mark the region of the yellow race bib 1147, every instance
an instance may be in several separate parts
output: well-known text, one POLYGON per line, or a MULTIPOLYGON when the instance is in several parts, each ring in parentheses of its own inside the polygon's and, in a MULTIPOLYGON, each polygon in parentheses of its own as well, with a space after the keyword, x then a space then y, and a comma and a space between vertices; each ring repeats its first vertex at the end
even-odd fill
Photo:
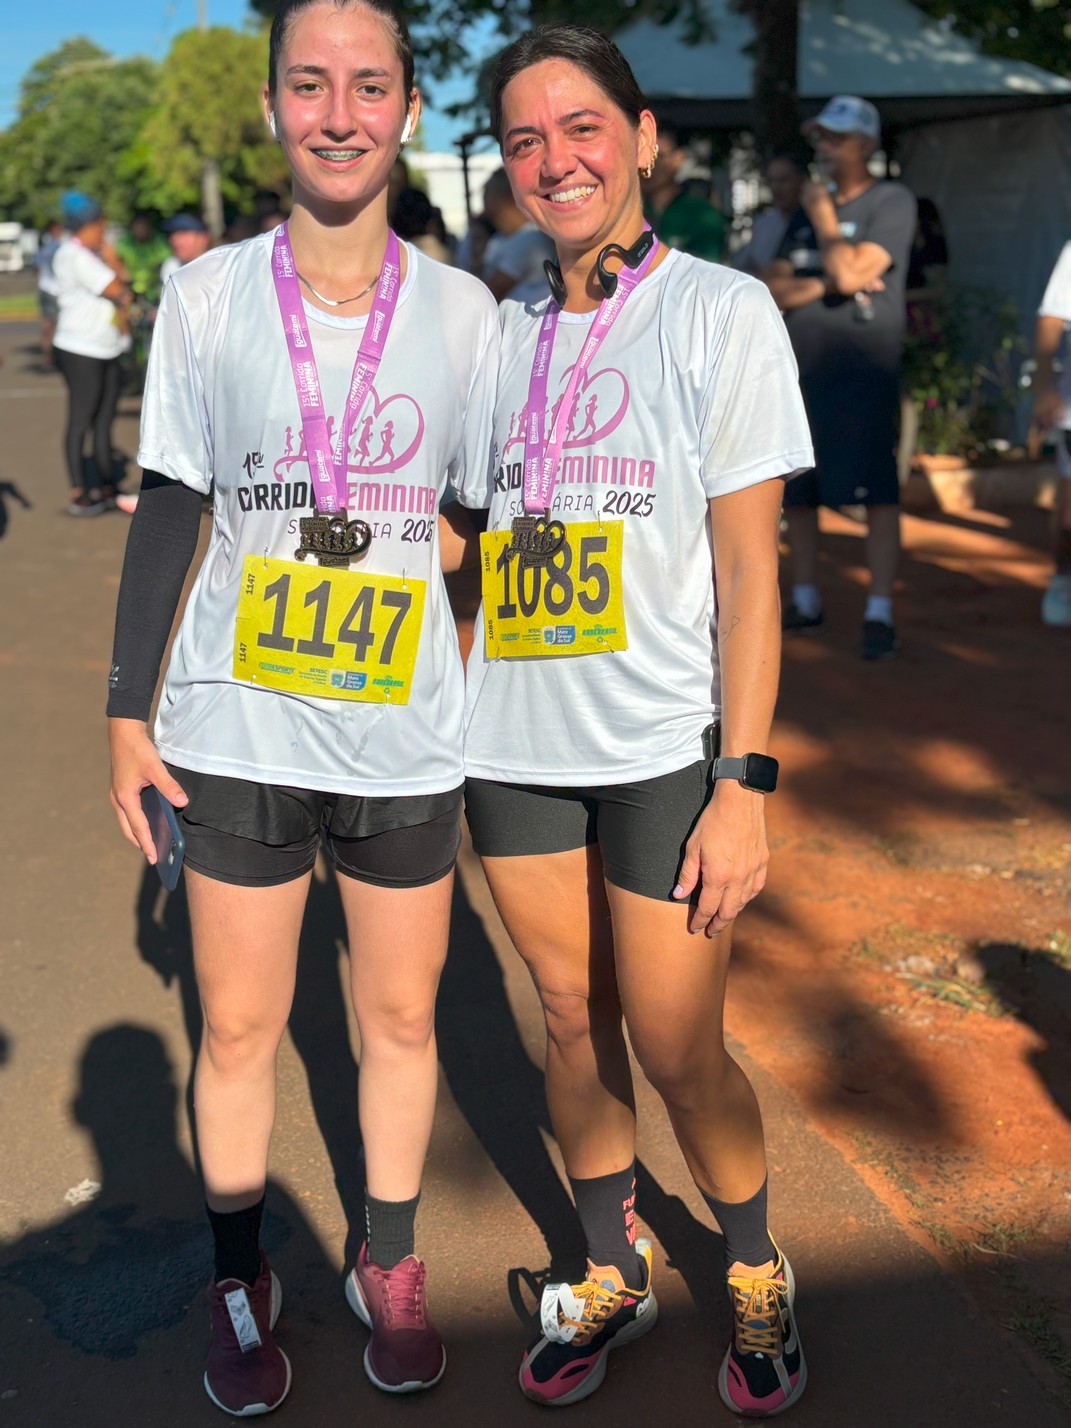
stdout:
POLYGON ((244 560, 235 629, 233 674, 236 679, 282 691, 325 698, 405 705, 409 700, 426 594, 426 582, 324 567, 301 567, 295 562, 250 555, 244 560))
POLYGON ((520 556, 507 557, 512 532, 503 530, 481 534, 481 571, 486 653, 488 658, 511 658, 594 654, 627 649, 622 592, 623 521, 567 524, 565 542, 545 566, 524 565, 520 556))

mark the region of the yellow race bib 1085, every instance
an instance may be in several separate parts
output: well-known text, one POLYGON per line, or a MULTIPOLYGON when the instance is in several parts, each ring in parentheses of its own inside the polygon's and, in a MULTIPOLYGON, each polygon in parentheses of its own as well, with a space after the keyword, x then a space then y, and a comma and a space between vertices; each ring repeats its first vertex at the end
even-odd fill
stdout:
POLYGON ((525 566, 520 556, 507 557, 512 535, 508 529, 481 534, 481 570, 486 653, 488 658, 511 658, 594 654, 627 649, 622 593, 623 521, 567 524, 564 543, 545 566, 525 566))
POLYGON ((251 555, 244 560, 235 629, 233 674, 236 679, 291 693, 326 698, 405 705, 409 699, 426 595, 426 582, 322 567, 303 567, 294 562, 251 555))

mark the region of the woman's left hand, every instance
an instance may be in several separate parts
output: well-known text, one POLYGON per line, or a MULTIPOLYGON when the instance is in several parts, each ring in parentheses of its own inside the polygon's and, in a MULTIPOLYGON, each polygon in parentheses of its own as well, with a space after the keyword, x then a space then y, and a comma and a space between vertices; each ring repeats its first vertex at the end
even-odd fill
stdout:
POLYGON ((689 933, 712 937, 723 931, 765 886, 769 857, 766 833, 763 795, 730 780, 720 780, 686 844, 684 860, 673 896, 683 902, 699 887, 698 903, 691 910, 688 922, 689 933))

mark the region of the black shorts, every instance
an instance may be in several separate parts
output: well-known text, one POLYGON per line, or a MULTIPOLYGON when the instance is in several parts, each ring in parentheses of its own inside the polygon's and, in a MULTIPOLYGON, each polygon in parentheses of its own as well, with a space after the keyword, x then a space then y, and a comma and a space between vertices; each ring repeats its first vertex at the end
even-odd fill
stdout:
POLYGON ((852 505, 897 505, 900 498, 896 454, 899 414, 899 389, 895 375, 870 368, 862 381, 846 377, 836 381, 816 375, 801 377, 801 387, 812 434, 816 460, 815 468, 790 479, 785 485, 784 506, 835 509, 852 505))
POLYGON ((669 774, 633 783, 574 788, 511 784, 470 777, 465 786, 466 812, 474 847, 482 857, 527 856, 563 852, 598 843, 606 880, 614 886, 656 900, 671 900, 683 860, 684 846, 711 792, 711 761, 705 759, 669 774))
POLYGON ((363 797, 263 784, 166 765, 190 800, 178 813, 185 840, 185 863, 194 871, 217 881, 246 887, 275 886, 300 878, 312 869, 321 842, 339 874, 381 887, 408 888, 434 883, 452 871, 460 842, 461 788, 439 794, 404 797, 363 797))

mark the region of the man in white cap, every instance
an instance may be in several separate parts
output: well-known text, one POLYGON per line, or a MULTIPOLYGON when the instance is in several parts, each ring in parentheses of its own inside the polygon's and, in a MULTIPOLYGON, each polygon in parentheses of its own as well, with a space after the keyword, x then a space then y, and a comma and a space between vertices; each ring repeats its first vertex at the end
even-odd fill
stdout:
POLYGON ((873 660, 891 657, 899 647, 893 620, 892 596, 899 556, 899 492, 895 454, 899 405, 898 378, 906 320, 904 290, 916 219, 916 199, 904 185, 872 178, 867 163, 880 143, 880 120, 874 105, 856 96, 835 96, 803 129, 815 147, 823 182, 807 181, 801 194, 806 233, 795 224, 774 264, 763 274, 784 314, 797 360, 817 457, 816 469, 787 483, 785 498, 793 579, 792 598, 782 618, 786 631, 814 628, 824 620, 818 582, 818 507, 866 506, 868 521, 866 551, 871 583, 863 622, 862 657, 873 660))

